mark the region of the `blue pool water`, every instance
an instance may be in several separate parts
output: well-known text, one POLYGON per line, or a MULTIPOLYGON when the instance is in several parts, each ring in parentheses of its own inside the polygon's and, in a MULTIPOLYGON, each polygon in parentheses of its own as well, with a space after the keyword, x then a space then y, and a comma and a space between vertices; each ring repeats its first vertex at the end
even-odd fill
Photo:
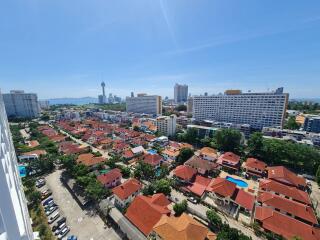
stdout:
POLYGON ((26 167, 24 166, 18 166, 20 176, 22 177, 26 177, 27 173, 26 171, 26 167))
POLYGON ((244 188, 248 187, 248 184, 246 182, 239 179, 236 179, 229 176, 228 176, 225 178, 229 181, 234 183, 238 186, 244 188))
POLYGON ((147 150, 148 153, 152 155, 156 154, 157 152, 158 151, 154 149, 151 149, 147 150))

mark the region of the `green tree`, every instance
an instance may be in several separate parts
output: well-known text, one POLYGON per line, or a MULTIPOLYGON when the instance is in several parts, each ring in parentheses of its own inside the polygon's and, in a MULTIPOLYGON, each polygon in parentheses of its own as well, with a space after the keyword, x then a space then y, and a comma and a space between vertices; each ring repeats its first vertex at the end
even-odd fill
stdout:
POLYGON ((171 191, 171 185, 169 180, 165 179, 161 179, 156 181, 155 182, 155 189, 157 193, 162 193, 166 195, 170 195, 171 191))
POLYGON ((76 164, 76 156, 74 155, 64 155, 60 157, 60 160, 64 168, 70 173, 72 172, 73 168, 76 164))
POLYGON ((241 144, 242 136, 240 132, 240 131, 233 129, 224 129, 217 131, 214 136, 215 141, 219 150, 221 150, 227 152, 229 151, 237 153, 239 152, 241 148, 241 144))
POLYGON ((123 177, 125 178, 129 178, 131 173, 130 168, 129 167, 119 166, 120 169, 123 177))
POLYGON ((90 181, 86 188, 85 187, 85 192, 88 197, 93 200, 98 201, 102 200, 105 196, 110 194, 111 193, 107 191, 101 183, 96 180, 94 181, 90 181))
POLYGON ((220 229, 222 225, 222 221, 219 215, 213 210, 208 210, 206 213, 206 215, 208 219, 209 223, 209 227, 213 230, 215 230, 220 229))
POLYGON ((251 134, 249 139, 248 142, 247 147, 249 156, 251 156, 255 157, 260 158, 263 150, 263 134, 260 132, 256 132, 252 134, 251 134))
POLYGON ((179 105, 174 109, 177 111, 187 111, 187 106, 182 104, 180 105, 179 105))
POLYGON ((188 204, 186 200, 184 200, 179 203, 175 203, 173 207, 174 213, 175 211, 175 216, 179 216, 184 212, 187 210, 188 204))
POLYGON ((135 165, 134 176, 135 178, 140 179, 149 180, 154 178, 155 176, 155 171, 152 166, 141 161, 140 160, 136 166, 135 165))
POLYGON ((320 186, 320 166, 319 164, 316 174, 316 180, 319 186, 320 186))
POLYGON ((189 159, 193 156, 194 152, 192 149, 188 148, 182 148, 178 156, 177 155, 177 159, 176 161, 178 165, 182 165, 189 159))
POLYGON ((33 206, 39 205, 41 201, 41 193, 38 191, 35 190, 33 191, 29 194, 28 195, 27 197, 29 201, 32 205, 33 206))
POLYGON ((135 131, 139 131, 141 129, 137 126, 134 126, 133 129, 135 131))
POLYGON ((295 118, 296 117, 293 116, 289 117, 289 118, 284 127, 286 129, 288 129, 295 130, 300 128, 300 124, 297 123, 295 118))

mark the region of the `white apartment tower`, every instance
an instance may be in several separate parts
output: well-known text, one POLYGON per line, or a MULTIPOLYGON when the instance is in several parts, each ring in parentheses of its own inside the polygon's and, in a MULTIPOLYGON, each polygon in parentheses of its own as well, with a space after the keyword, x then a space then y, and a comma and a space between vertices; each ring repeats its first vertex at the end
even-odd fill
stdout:
POLYGON ((1 146, 0 151, 0 190, 1 194, 0 205, 0 240, 33 240, 33 234, 29 216, 26 204, 26 200, 23 192, 18 170, 17 161, 11 137, 9 126, 6 115, 3 99, 0 92, 0 142, 1 146))
POLYGON ((176 115, 173 114, 169 116, 161 116, 156 119, 156 123, 157 129, 158 132, 166 136, 173 136, 176 132, 176 119, 177 119, 176 115))
POLYGON ((163 114, 162 113, 162 101, 161 96, 153 95, 142 94, 138 94, 137 97, 127 97, 126 100, 126 112, 150 114, 159 115, 163 114))
POLYGON ((284 123, 285 114, 287 106, 289 94, 283 93, 283 89, 279 88, 275 92, 259 93, 243 93, 238 90, 227 90, 224 95, 202 96, 193 96, 193 116, 197 121, 208 120, 240 124, 249 124, 252 128, 259 129, 266 127, 282 127, 284 123))
POLYGON ((13 90, 9 92, 11 93, 3 94, 3 99, 5 106, 6 112, 8 117, 14 117, 31 118, 35 118, 39 116, 39 105, 37 95, 33 93, 24 93, 24 91, 13 90))
POLYGON ((182 103, 187 101, 188 95, 188 85, 181 85, 176 83, 174 87, 174 99, 175 103, 182 103))

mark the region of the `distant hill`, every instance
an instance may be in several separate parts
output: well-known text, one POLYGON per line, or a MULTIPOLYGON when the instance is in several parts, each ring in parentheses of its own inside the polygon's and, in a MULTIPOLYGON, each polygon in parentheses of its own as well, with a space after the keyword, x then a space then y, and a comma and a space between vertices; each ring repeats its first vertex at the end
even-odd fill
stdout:
POLYGON ((46 99, 48 100, 50 105, 63 104, 67 104, 82 105, 92 103, 98 103, 98 99, 97 98, 89 97, 84 97, 82 98, 62 98, 46 99))
POLYGON ((320 103, 320 98, 292 98, 294 99, 290 99, 290 101, 300 101, 298 102, 303 101, 301 102, 308 101, 309 102, 320 103))

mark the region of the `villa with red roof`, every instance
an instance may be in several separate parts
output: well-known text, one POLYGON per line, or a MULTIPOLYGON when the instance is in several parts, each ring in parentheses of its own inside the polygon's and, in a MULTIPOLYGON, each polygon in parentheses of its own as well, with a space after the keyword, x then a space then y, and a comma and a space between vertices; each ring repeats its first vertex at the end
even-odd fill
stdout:
POLYGON ((142 184, 137 180, 133 178, 132 179, 128 179, 127 181, 116 187, 112 189, 115 199, 115 205, 121 208, 123 208, 127 206, 128 204, 132 202, 134 198, 138 195, 142 187, 142 184))
POLYGON ((196 169, 199 174, 203 175, 207 175, 217 170, 218 168, 218 164, 207 160, 202 159, 202 158, 195 155, 190 158, 190 159, 186 161, 184 165, 186 165, 195 169, 196 169))
POLYGON ((255 158, 248 158, 243 164, 242 166, 245 170, 247 174, 251 176, 262 177, 266 174, 267 164, 262 161, 259 160, 255 158))
POLYGON ((218 158, 217 151, 215 149, 208 147, 203 147, 200 151, 199 149, 199 153, 202 158, 209 161, 214 161, 218 158))
POLYGON ((196 196, 201 198, 205 192, 205 191, 211 182, 211 179, 198 175, 197 175, 194 182, 193 181, 192 185, 188 186, 187 189, 196 196))
POLYGON ((294 237, 299 237, 304 240, 320 240, 320 229, 304 223, 286 215, 267 207, 263 207, 257 206, 255 210, 255 221, 259 223, 265 230, 270 231, 287 239, 291 239, 294 237))
POLYGON ((224 178, 216 177, 218 178, 213 179, 209 185, 206 190, 209 197, 210 197, 217 202, 217 204, 221 205, 225 205, 229 204, 232 200, 231 198, 233 195, 236 189, 236 184, 227 180, 224 178))
POLYGON ((180 165, 176 167, 173 172, 175 177, 179 179, 181 182, 188 183, 192 182, 196 174, 197 174, 197 170, 188 166, 184 165, 180 165))
POLYGON ((117 186, 121 184, 121 180, 122 176, 121 171, 117 168, 116 168, 104 174, 99 175, 97 178, 97 180, 101 183, 107 188, 111 188, 117 186))
POLYGON ((143 162, 148 164, 150 165, 154 168, 156 168, 160 167, 160 166, 164 161, 163 157, 157 154, 145 154, 142 158, 142 160, 143 162))
POLYGON ((91 153, 83 153, 85 154, 80 154, 76 160, 78 164, 82 164, 88 167, 93 167, 98 164, 101 163, 103 163, 106 159, 103 157, 93 157, 95 156, 91 153))
POLYGON ((218 158, 217 163, 223 168, 227 170, 235 171, 239 171, 240 167, 240 156, 237 155, 231 152, 227 152, 223 154, 218 158))
POLYGON ((167 208, 170 202, 164 194, 160 193, 152 196, 144 196, 140 195, 135 198, 128 208, 125 215, 131 223, 135 225, 146 237, 151 233, 153 228, 156 224, 161 218, 161 217, 165 215, 170 216, 171 211, 167 208))
POLYGON ((289 186, 293 186, 299 189, 300 189, 304 190, 306 187, 306 180, 302 177, 297 176, 297 175, 286 168, 282 166, 277 166, 273 167, 268 167, 268 178, 281 183, 289 186))

